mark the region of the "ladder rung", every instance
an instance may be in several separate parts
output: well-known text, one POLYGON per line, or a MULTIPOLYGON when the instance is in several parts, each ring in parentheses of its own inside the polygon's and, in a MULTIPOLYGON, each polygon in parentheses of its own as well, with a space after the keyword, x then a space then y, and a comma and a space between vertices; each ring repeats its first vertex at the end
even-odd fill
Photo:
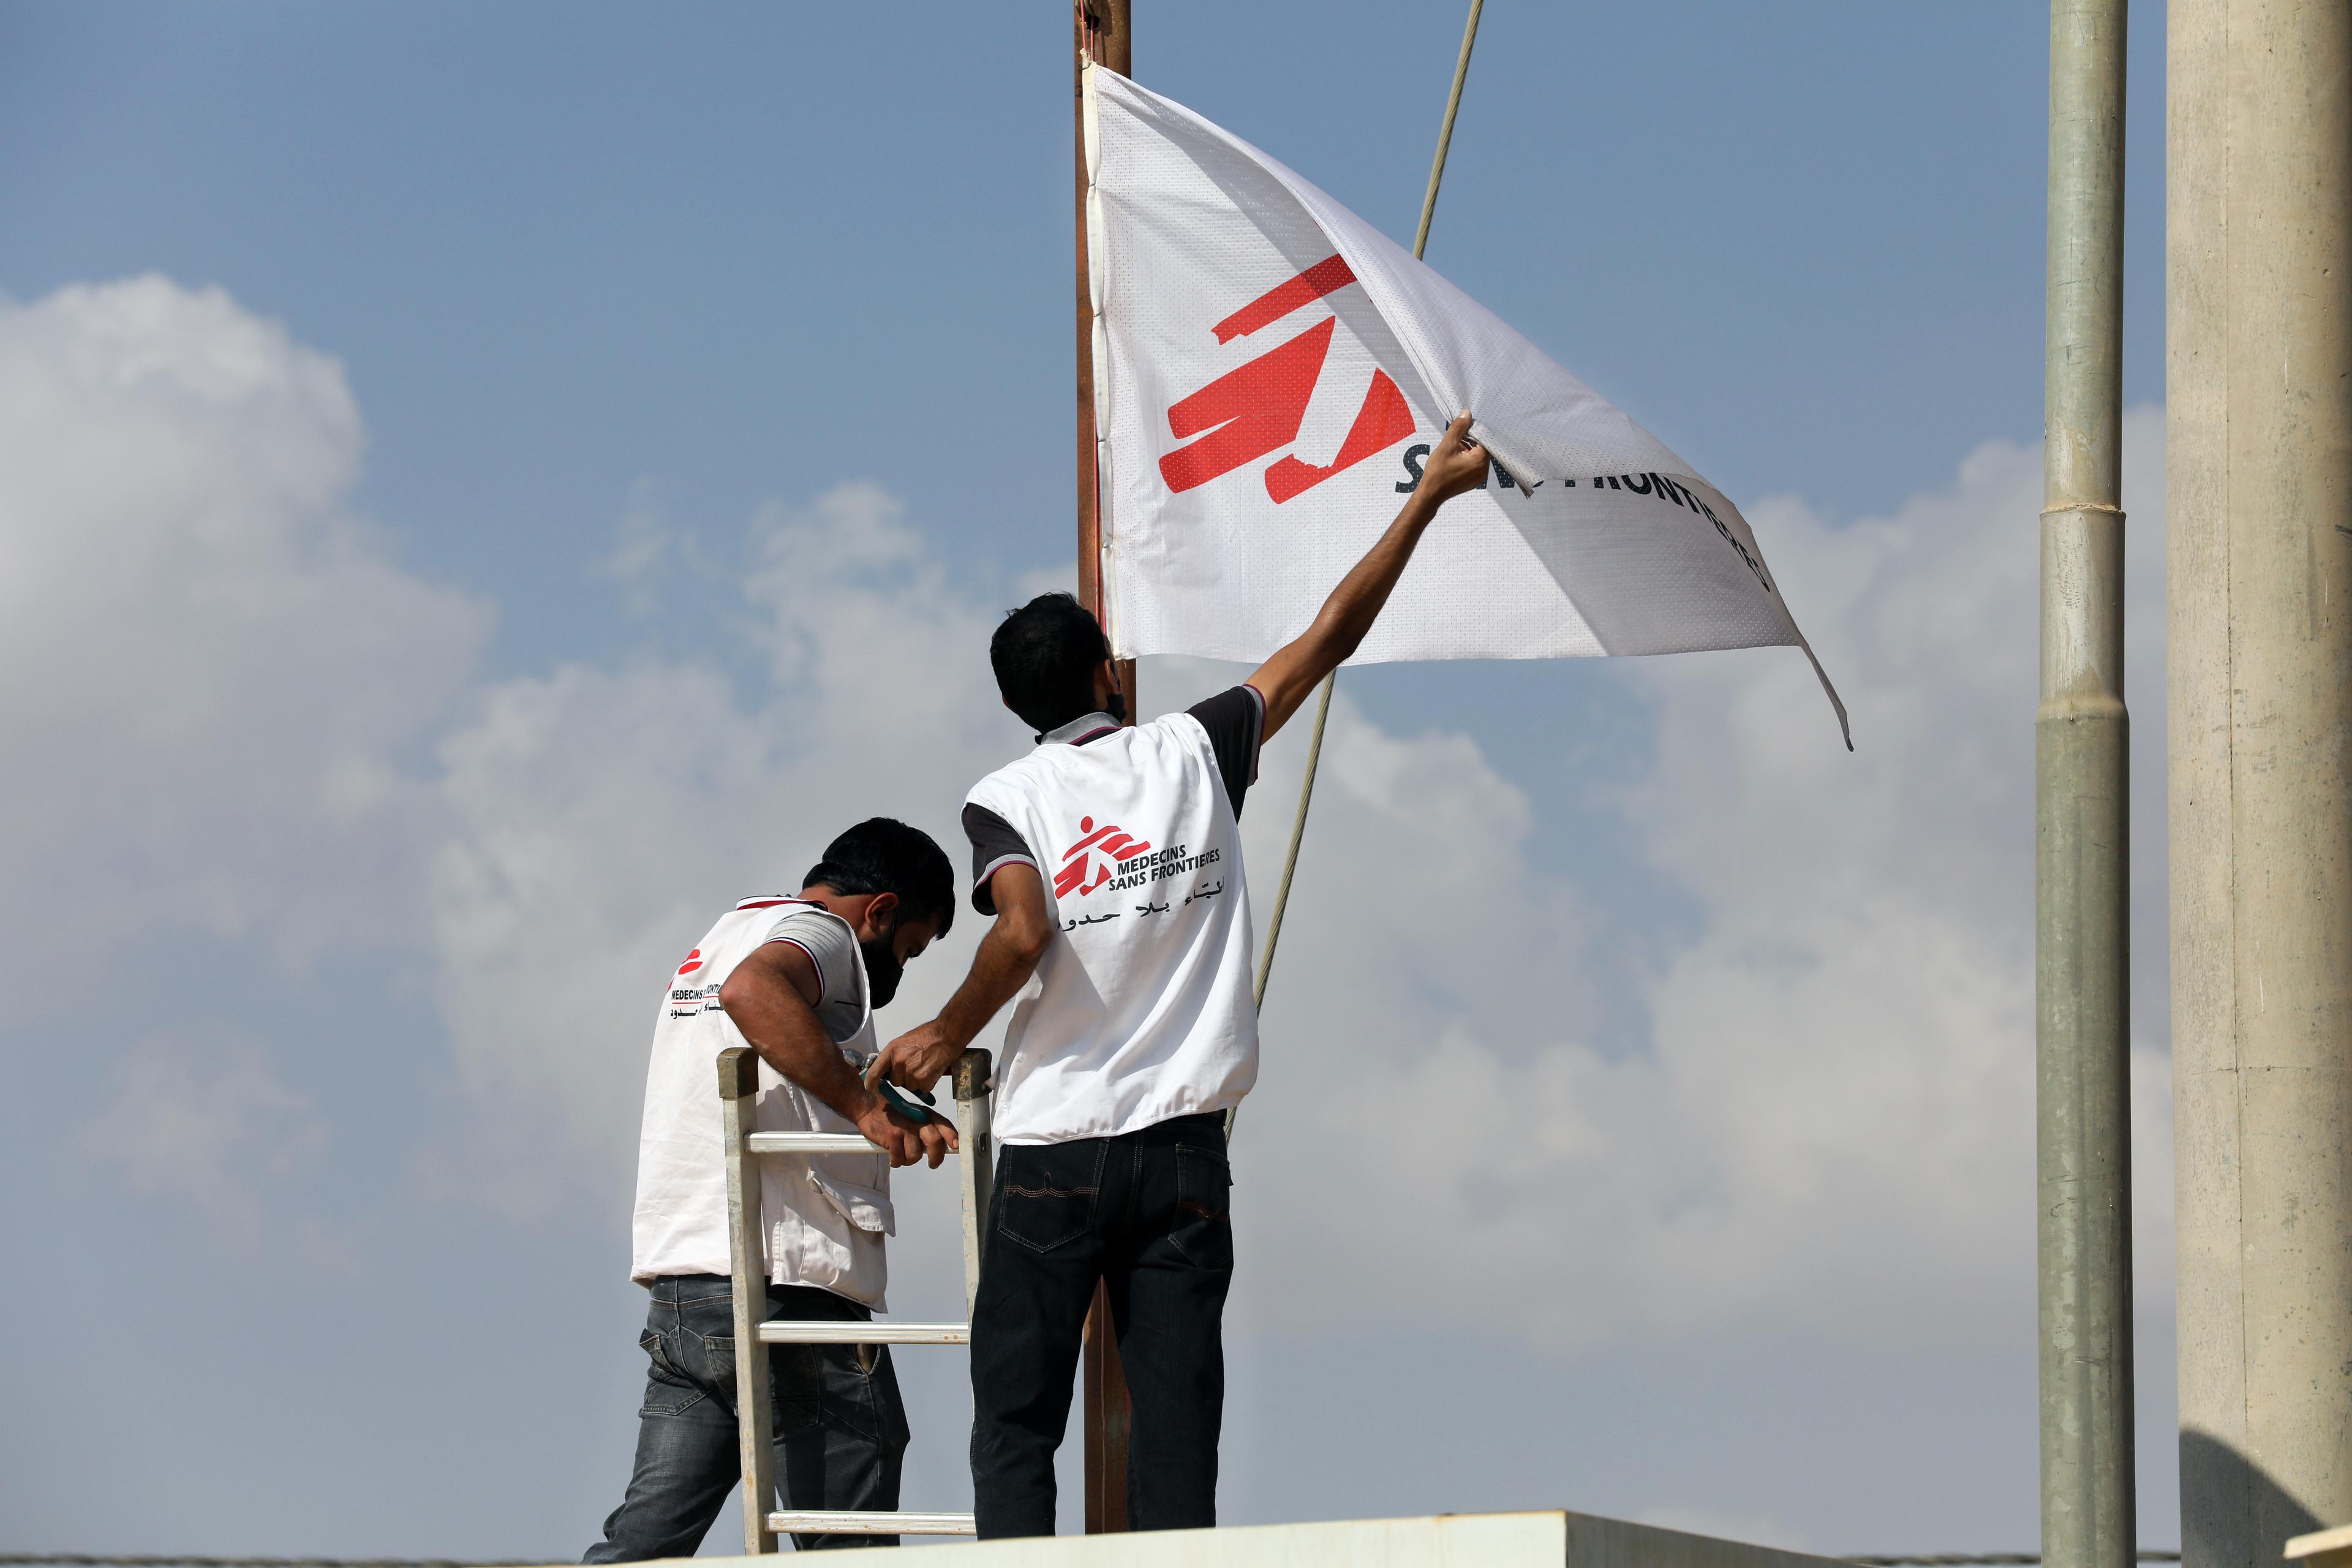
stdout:
POLYGON ((975 1535, 974 1515, 967 1513, 824 1511, 773 1511, 767 1516, 767 1527, 774 1532, 952 1535, 975 1535))
POLYGON ((781 1320, 762 1321, 758 1328, 758 1339, 768 1344, 969 1344, 971 1332, 968 1322, 872 1322, 850 1321, 798 1321, 781 1320))
POLYGON ((748 1135, 746 1142, 751 1154, 850 1152, 855 1153, 878 1153, 882 1151, 861 1134, 854 1132, 755 1132, 748 1135))
POLYGON ((882 1150, 860 1134, 853 1132, 765 1132, 747 1134, 747 1149, 751 1154, 881 1153, 882 1150))

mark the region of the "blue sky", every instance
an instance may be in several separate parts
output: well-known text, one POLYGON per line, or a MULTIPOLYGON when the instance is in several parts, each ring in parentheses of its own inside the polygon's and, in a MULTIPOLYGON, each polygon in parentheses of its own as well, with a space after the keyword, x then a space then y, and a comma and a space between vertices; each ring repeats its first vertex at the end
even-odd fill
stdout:
MULTIPOLYGON (((373 438, 362 502, 429 571, 500 592, 499 662, 521 668, 613 627, 579 613, 581 549, 642 484, 676 515, 733 522, 761 500, 851 477, 886 477, 969 568, 1061 558, 1072 528, 1053 407, 1069 384, 1069 117, 1057 9, 954 8, 911 26, 854 7, 700 6, 655 21, 631 6, 7 6, 8 92, 0 111, 0 169, 16 212, 4 255, 13 294, 152 268, 231 292, 346 361, 373 438)), ((2040 429, 2046 14, 2035 5, 1816 6, 1505 7, 1486 22, 1429 253, 1442 269, 1743 499, 1794 492, 1835 518, 1896 505, 1988 436, 2031 440, 2040 429)), ((1441 7, 1192 5, 1141 21, 1138 77, 1289 161, 1360 213, 1410 239, 1459 31, 1441 7)), ((2161 11, 2136 29, 2126 401, 2161 398, 2161 11)))
MULTIPOLYGON (((1 1026, 8 1250, 33 1281, 5 1308, 2 1534, 22 1549, 576 1554, 618 1489, 633 1422, 636 1297, 623 1277, 638 980, 737 893, 788 877, 852 807, 895 808, 946 835, 969 777, 1021 743, 973 684, 987 620, 1070 560, 1071 167, 1066 16, 1056 7, 65 5, 0 2, 0 378, 23 440, 0 487, 20 613, 1 879, 25 1004, 1 1026), (110 401, 58 367, 166 350, 253 379, 219 407, 110 401)), ((1297 1045, 1244 1135, 1269 1138, 1236 1308, 1227 1512, 1243 1520, 1557 1504, 1850 1551, 2017 1549, 2034 1532, 2029 1112, 2032 536, 2038 504, 2046 13, 2035 5, 1543 7, 1489 5, 1428 255, 1436 267, 1685 455, 1746 509, 1856 719, 1846 764, 1787 651, 1611 664, 1423 666, 1351 672, 1332 764, 1355 770, 1319 809, 1267 1030, 1297 1045), (1318 1267, 1338 1300, 1282 1263, 1332 1208, 1365 1207, 1354 1116, 1441 1126, 1420 1182, 1318 1267), (1881 1137, 1950 1162, 1901 1209, 1823 1197, 1883 1177, 1881 1137), (1377 1264, 1383 1225, 1462 1238, 1403 1282, 1377 1264), (1378 955, 1402 989, 1360 1016, 1343 1000, 1378 955), (1402 885, 1444 911, 1443 938, 1393 910, 1402 885), (1464 1130, 1509 1135, 1525 1119, 1528 1156, 1498 1159, 1464 1130), (1801 759, 1759 739, 1786 704, 1801 759), (1674 1253, 1695 1212, 1725 1228, 1674 1253)), ((1136 72, 1409 240, 1460 27, 1453 6, 1143 6, 1136 72)), ((2161 7, 2134 11, 2125 398, 2161 402, 2161 7)), ((2159 671, 2160 424, 2134 424, 2135 671, 2159 671)), ((2168 1301, 2143 1302, 2146 1541, 2172 1542, 2168 1301)), ((918 1372, 917 1505, 953 1502, 959 1394, 944 1363, 918 1372)), ((2163 1067, 2161 833, 2141 830, 2139 1037, 2163 1067)), ((1298 742, 1286 737, 1251 821, 1259 878, 1276 853, 1298 742)), ((2138 685, 2144 825, 2160 818, 2161 702, 2138 685)), ((1234 676, 1173 662, 1145 671, 1149 708, 1234 676)), ((905 1022, 953 975, 911 977, 905 1022)))

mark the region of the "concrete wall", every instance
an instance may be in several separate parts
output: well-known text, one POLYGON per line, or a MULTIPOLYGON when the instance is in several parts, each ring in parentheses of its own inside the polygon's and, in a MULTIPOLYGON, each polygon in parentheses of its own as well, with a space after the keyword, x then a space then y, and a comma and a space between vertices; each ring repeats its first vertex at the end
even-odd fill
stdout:
MULTIPOLYGON (((951 1556, 932 1555, 931 1547, 900 1546, 894 1557, 873 1552, 858 1558, 859 1568, 885 1568, 886 1564, 953 1563, 976 1568, 1829 1568, 1831 1560, 1579 1514, 1555 1511, 1316 1523, 976 1543, 950 1549, 951 1556)), ((758 1564, 758 1558, 676 1560, 679 1568, 758 1564)))

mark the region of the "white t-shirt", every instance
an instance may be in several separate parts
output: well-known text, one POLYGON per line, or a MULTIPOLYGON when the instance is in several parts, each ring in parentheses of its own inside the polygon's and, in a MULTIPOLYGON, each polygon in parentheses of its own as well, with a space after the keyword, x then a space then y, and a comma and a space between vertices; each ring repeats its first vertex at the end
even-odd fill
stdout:
MULTIPOLYGON (((806 900, 771 896, 745 900, 718 921, 673 974, 656 1018, 645 1101, 633 1234, 633 1279, 731 1272, 717 1061, 721 1051, 747 1042, 718 1000, 721 984, 745 957, 770 941, 792 941, 808 952, 819 973, 822 994, 814 1013, 847 1059, 861 1070, 877 1050, 866 978, 854 931, 843 919, 806 900)), ((772 1280, 823 1288, 880 1310, 887 1274, 883 1237, 895 1230, 887 1157, 877 1154, 759 1157, 763 1243, 772 1280)), ((761 1062, 751 1124, 757 1131, 855 1131, 853 1124, 761 1062)))
POLYGON ((1245 783, 1264 709, 1254 690, 1239 688, 1227 703, 1245 711, 1248 767, 1226 766, 1201 718, 1185 711, 1126 730, 1097 714, 1053 732, 1033 752, 979 782, 967 803, 1003 825, 1027 853, 993 853, 994 865, 1028 858, 1044 878, 1057 931, 1030 982, 1015 999, 994 1081, 993 1131, 1006 1144, 1040 1144, 1125 1133, 1180 1116, 1235 1106, 1255 1081, 1257 1018, 1250 990, 1251 928, 1230 775, 1245 783))

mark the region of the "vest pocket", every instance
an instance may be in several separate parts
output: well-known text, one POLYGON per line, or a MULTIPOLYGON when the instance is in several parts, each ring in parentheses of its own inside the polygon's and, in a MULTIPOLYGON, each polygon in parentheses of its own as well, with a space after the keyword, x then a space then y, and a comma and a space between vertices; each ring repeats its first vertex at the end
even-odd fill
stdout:
POLYGON ((1107 1145, 1097 1139, 1064 1144, 1008 1146, 1000 1152, 997 1187, 992 1205, 995 1227, 1011 1240, 1039 1253, 1052 1251, 1092 1230, 1107 1145))
POLYGON ((895 1235, 895 1212, 892 1201, 886 1192, 845 1181, 813 1166, 809 1170, 809 1182, 850 1225, 861 1230, 885 1235, 895 1235))

